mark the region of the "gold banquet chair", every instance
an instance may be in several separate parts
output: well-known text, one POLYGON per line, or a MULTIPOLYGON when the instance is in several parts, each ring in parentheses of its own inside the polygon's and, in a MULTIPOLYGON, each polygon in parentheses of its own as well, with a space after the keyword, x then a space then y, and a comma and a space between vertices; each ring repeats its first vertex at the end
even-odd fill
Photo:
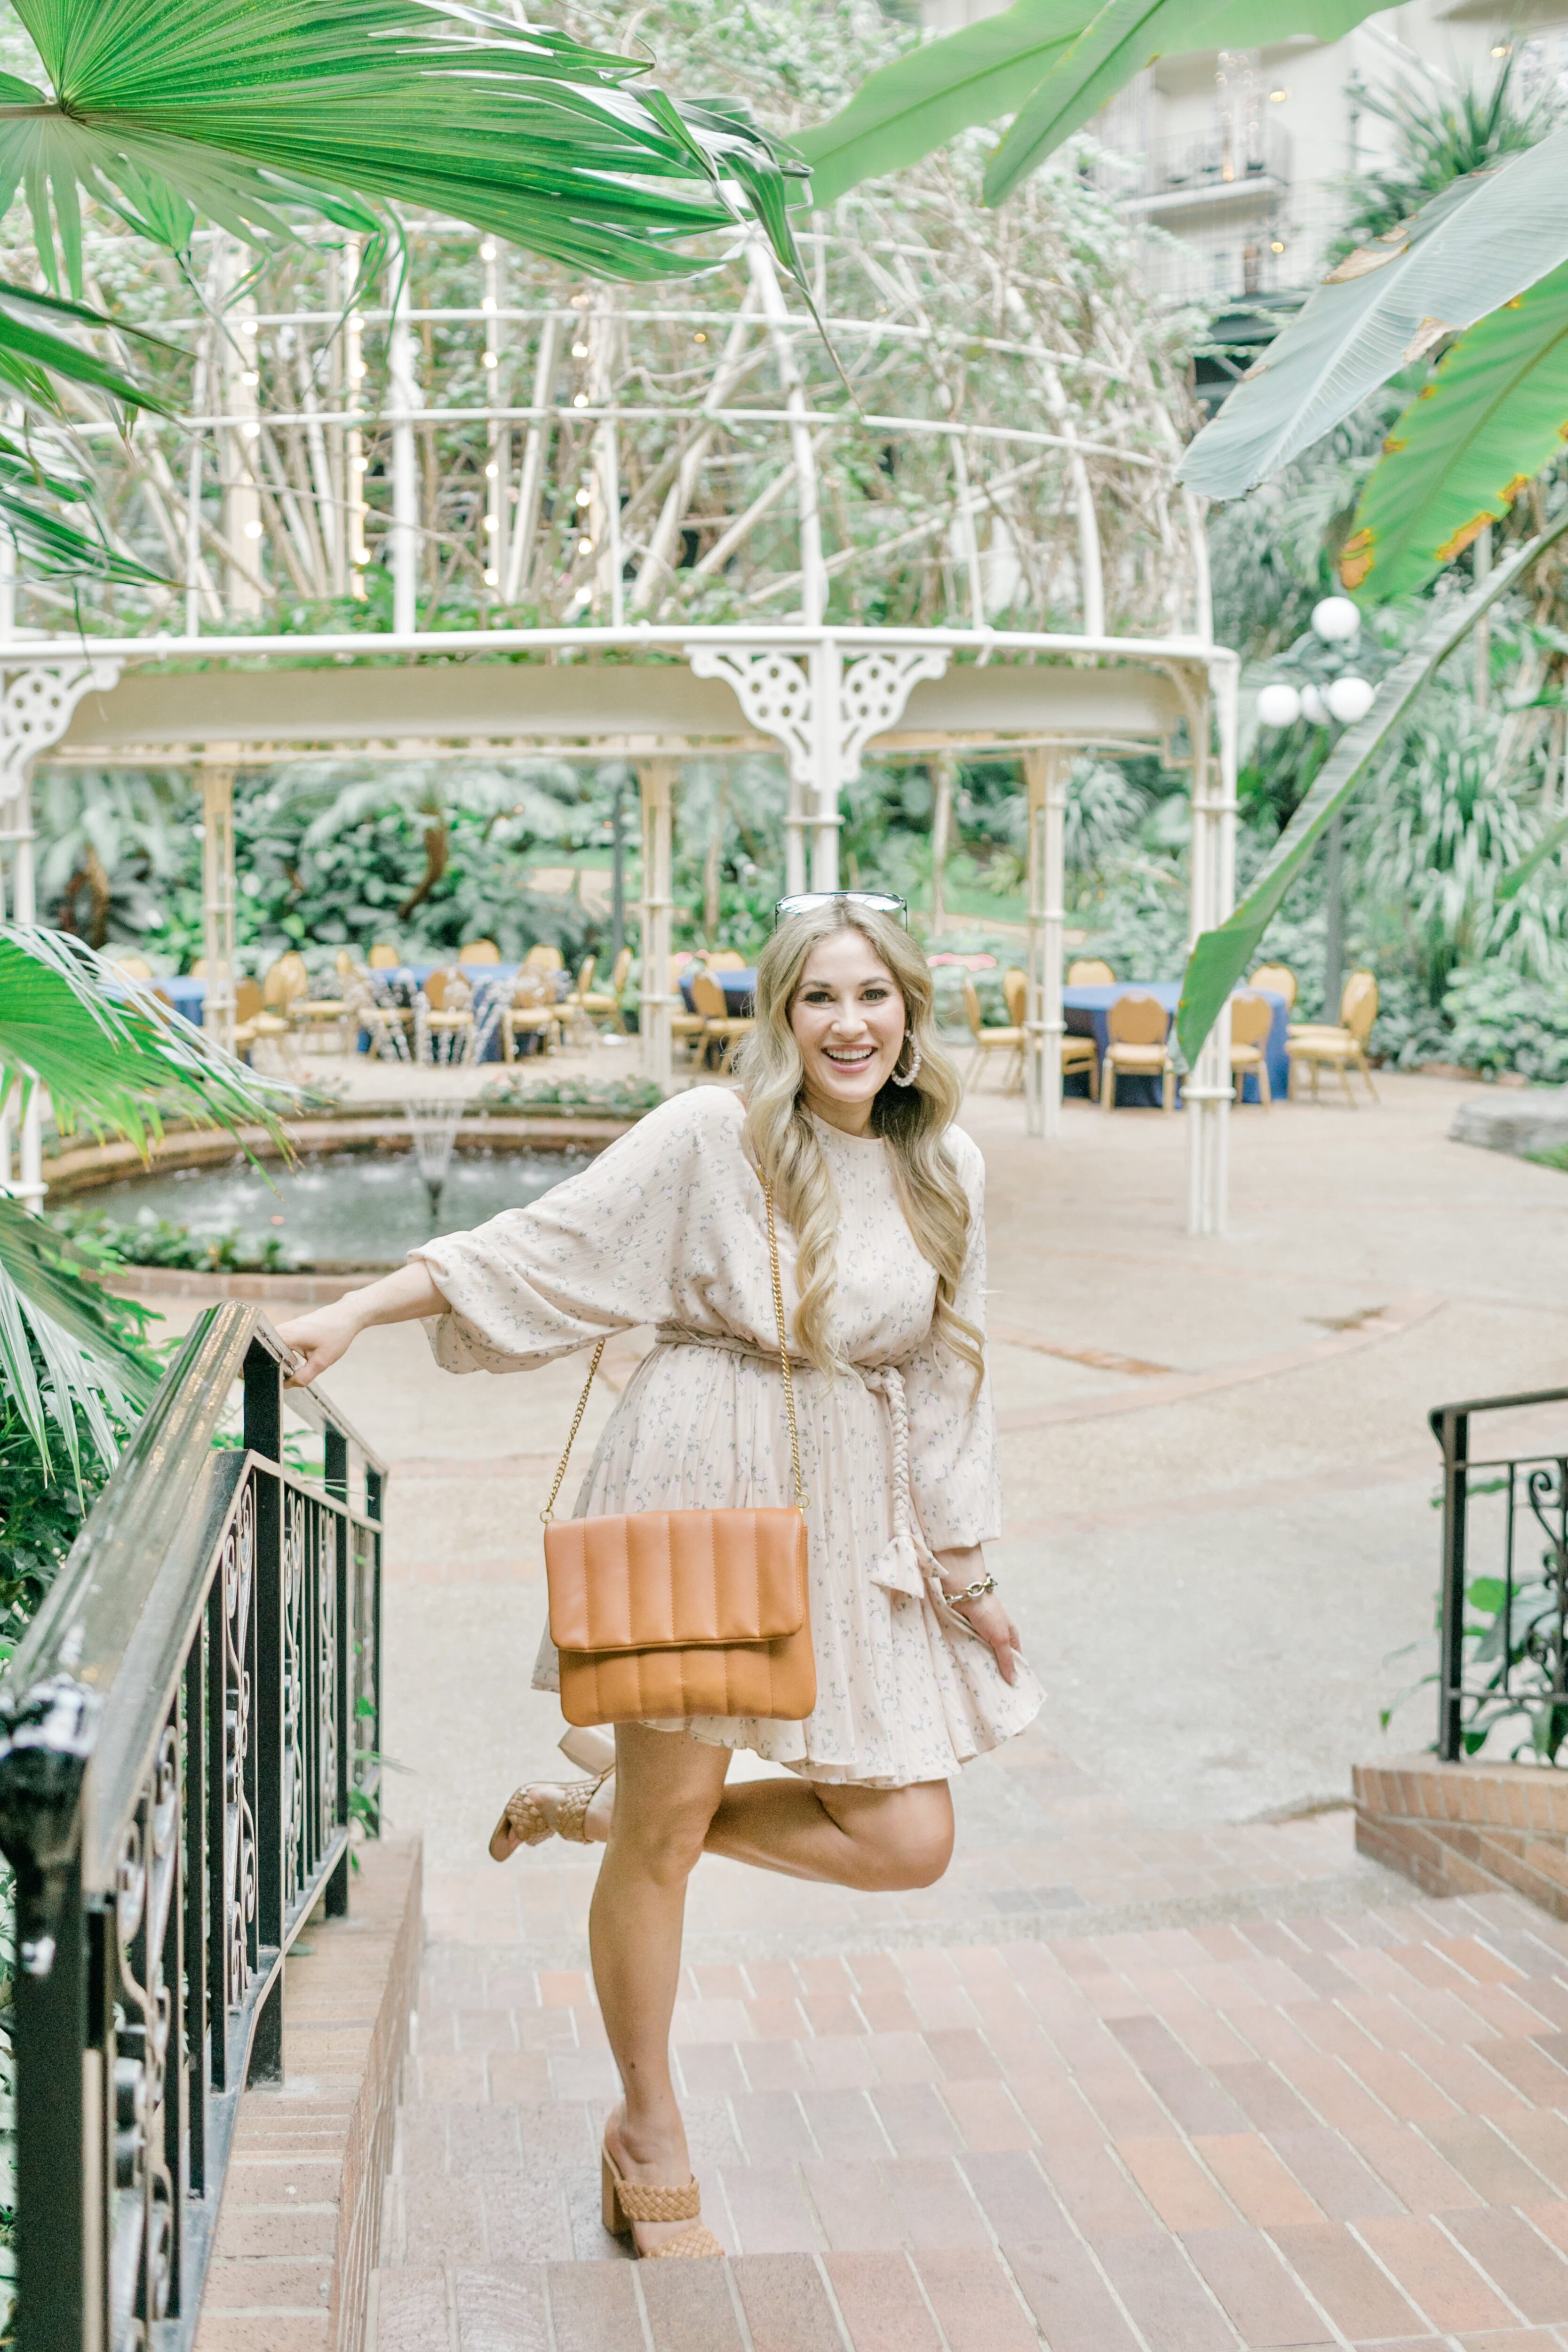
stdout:
MULTIPOLYGON (((972 1039, 972 1051, 963 1081, 965 1093, 989 1055, 1005 1053, 1009 1058, 1009 1066, 1005 1074, 1003 1091, 1008 1092, 1022 1085, 1026 1033, 1020 1021, 1011 1021, 1008 1026, 985 1027, 979 998, 972 975, 965 971, 962 982, 965 1012, 972 1039)), ((1014 1006, 1009 1000, 1008 1009, 1011 1015, 1014 1006)))
POLYGON ((633 958, 630 948, 623 946, 615 961, 608 990, 594 990, 590 985, 585 990, 580 975, 578 997, 584 1013, 596 1023, 607 1019, 619 1033, 625 1034, 623 1005, 624 993, 633 958))
POLYGON ((668 984, 671 1003, 669 1017, 672 1042, 687 1045, 694 1059, 700 1055, 706 1034, 706 1023, 700 1011, 687 1011, 679 986, 688 959, 673 954, 670 958, 668 984))
POLYGON ((1267 998, 1256 992, 1241 992, 1231 998, 1231 1024, 1230 1069, 1236 1084, 1234 1097, 1237 1105, 1243 1101, 1246 1076, 1257 1077, 1261 1106, 1269 1108, 1272 1098, 1266 1047, 1273 1024, 1273 1008, 1267 998))
POLYGON ((1116 979, 1113 968, 1102 959, 1096 958, 1076 959, 1068 965, 1065 977, 1067 986, 1114 985, 1116 979))
POLYGON ((697 972, 692 981, 693 1003, 703 1023, 702 1044, 704 1062, 714 1044, 721 1045, 721 1067, 728 1067, 734 1044, 755 1025, 753 1017, 731 1014, 722 985, 706 971, 697 972))
POLYGON ((504 1062, 515 1062, 517 1038, 533 1034, 541 1038, 541 1051, 550 1051, 559 1022, 551 982, 542 971, 521 969, 515 979, 510 1001, 502 1012, 500 1022, 504 1062))
POLYGON ((1169 1014, 1153 995, 1132 993, 1116 998, 1108 1011, 1109 1040, 1101 1068, 1101 1108, 1108 1113, 1114 1108, 1117 1077, 1121 1075, 1156 1076, 1161 1080, 1163 1110, 1168 1114, 1174 1108, 1175 1070, 1169 1048, 1169 1014))
MULTIPOLYGON (((1094 1037, 1064 1032, 1060 1043, 1060 1062, 1062 1077, 1081 1071, 1088 1075, 1090 1099, 1097 1094, 1099 1084, 1099 1052, 1094 1037)), ((1027 1054, 1026 1021, 1027 982, 1026 972, 1014 966, 1004 972, 1003 986, 1010 1024, 1024 1031, 1027 1054)))
POLYGON ((1290 1059, 1290 1096, 1295 1097, 1297 1064, 1303 1063, 1311 1069, 1313 1100, 1318 1097, 1318 1072, 1323 1065, 1337 1069, 1348 1101, 1356 1107, 1348 1072, 1352 1064, 1359 1068, 1373 1102, 1379 1100, 1365 1052, 1379 1006, 1378 984, 1372 971, 1359 969, 1350 975, 1342 992, 1340 1023, 1291 1024, 1288 1034, 1288 1050, 1290 1059))
POLYGON ((1258 968, 1251 975, 1247 984, 1252 989, 1271 992, 1283 997, 1288 1013, 1295 1008, 1298 993, 1298 982, 1293 970, 1281 963, 1265 963, 1258 968))
POLYGON ((425 982, 423 990, 427 1004, 426 1024, 429 1030, 437 1034, 473 1029, 472 991, 458 971, 441 969, 432 971, 425 982))

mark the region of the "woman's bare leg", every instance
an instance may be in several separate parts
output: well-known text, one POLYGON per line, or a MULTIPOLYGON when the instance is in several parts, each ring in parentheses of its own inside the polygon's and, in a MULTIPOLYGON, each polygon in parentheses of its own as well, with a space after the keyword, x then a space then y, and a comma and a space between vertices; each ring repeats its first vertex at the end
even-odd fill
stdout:
MULTIPOLYGON (((617 1770, 593 1803, 586 1824, 590 1838, 607 1843, 590 1910, 590 1941, 595 1986, 626 2096, 605 2126, 609 2150, 626 2177, 666 2184, 682 2183, 692 2169, 669 2070, 668 2036, 680 1969, 686 1883, 704 1850, 794 1876, 877 1891, 923 1886, 942 1876, 951 1855, 954 1826, 951 1796, 945 1780, 886 1790, 780 1777, 724 1790, 730 1751, 681 1736, 623 1724, 616 1732, 617 1770)), ((649 2250, 685 2224, 637 2224, 638 2242, 649 2250)))
MULTIPOLYGON (((611 2153, 626 2176, 674 2186, 688 2180, 691 2171, 684 2128, 669 2073, 668 2035, 679 1976, 686 1885, 721 1797, 730 1751, 637 1725, 620 1725, 616 1733, 617 1764, 608 1838, 590 1910, 590 1942, 595 1987, 626 2096, 605 2129, 611 2153)), ((650 2248, 686 2224, 637 2224, 638 2243, 650 2248)), ((600 1823, 591 1813, 590 1834, 600 1823)))
POLYGON ((795 1877, 873 1891, 892 1891, 930 1885, 942 1876, 951 1858, 955 1830, 949 1783, 941 1780, 887 1790, 848 1784, 812 1782, 791 1776, 744 1782, 724 1790, 707 1835, 704 1851, 795 1877))

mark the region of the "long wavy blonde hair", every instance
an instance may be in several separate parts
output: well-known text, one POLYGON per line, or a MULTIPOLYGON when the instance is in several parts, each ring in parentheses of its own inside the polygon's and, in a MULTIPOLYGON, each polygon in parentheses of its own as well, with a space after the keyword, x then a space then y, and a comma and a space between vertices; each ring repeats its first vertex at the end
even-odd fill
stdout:
POLYGON ((834 1181, 805 1104, 803 1059, 789 1018, 810 952, 820 940, 842 929, 858 930, 884 967, 904 1002, 907 1032, 921 1057, 912 1086, 885 1082, 872 1105, 871 1131, 887 1142, 897 1192, 916 1247, 938 1274, 932 1334, 972 1367, 977 1387, 984 1370, 982 1332, 957 1313, 954 1304, 969 1244, 970 1203, 946 1137, 961 1105, 961 1079, 935 1034, 931 977, 923 956, 903 926, 889 916, 840 898, 781 921, 758 959, 754 1024, 739 1055, 739 1076, 747 1108, 744 1134, 752 1157, 773 1193, 778 1212, 796 1236, 798 1302, 795 1328, 799 1350, 821 1370, 837 1368, 829 1313, 839 1207, 834 1181))

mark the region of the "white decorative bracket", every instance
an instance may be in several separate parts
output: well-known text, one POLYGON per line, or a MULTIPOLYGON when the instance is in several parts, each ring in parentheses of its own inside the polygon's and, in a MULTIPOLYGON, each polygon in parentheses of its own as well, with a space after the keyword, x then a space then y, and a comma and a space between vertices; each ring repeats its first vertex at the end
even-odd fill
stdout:
POLYGON ((895 726, 903 714, 911 688, 921 679, 942 677, 948 667, 948 654, 942 649, 900 648, 864 655, 848 662, 842 674, 839 697, 840 721, 838 770, 840 782, 853 781, 860 775, 862 754, 868 742, 895 726))
POLYGON ((792 649, 773 647, 740 648, 692 647, 688 659, 694 677, 721 678, 733 689, 749 723, 758 731, 772 736, 783 745, 792 776, 803 784, 811 782, 815 773, 816 740, 813 720, 813 689, 807 657, 792 649))
POLYGON ((12 666, 0 657, 0 672, 6 677, 0 701, 0 803, 15 801, 25 793, 31 761, 63 738, 79 702, 89 691, 109 691, 119 682, 121 666, 117 661, 94 658, 12 666))
MULTIPOLYGON (((805 785, 818 780, 811 654, 793 647, 721 648, 700 646, 689 652, 689 664, 695 677, 721 678, 731 687, 751 726, 781 743, 795 779, 805 785)), ((898 723, 915 682, 944 676, 949 659, 944 649, 898 648, 859 655, 845 665, 839 677, 836 771, 840 782, 858 779, 866 744, 898 723)))

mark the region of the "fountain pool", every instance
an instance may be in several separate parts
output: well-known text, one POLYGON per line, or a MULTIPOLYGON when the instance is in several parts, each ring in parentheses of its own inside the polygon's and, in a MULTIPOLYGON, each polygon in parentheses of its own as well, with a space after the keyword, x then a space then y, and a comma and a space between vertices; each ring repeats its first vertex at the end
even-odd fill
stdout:
POLYGON ((276 1235, 296 1265, 334 1269, 395 1265, 432 1233, 469 1227, 508 1208, 524 1205, 587 1166, 593 1155, 580 1150, 456 1150, 446 1171, 438 1223, 432 1223, 425 1180, 414 1151, 342 1150, 306 1155, 291 1169, 271 1162, 259 1169, 243 1159, 121 1181, 77 1195, 79 1203, 118 1223, 168 1219, 201 1234, 238 1230, 255 1242, 276 1235))

